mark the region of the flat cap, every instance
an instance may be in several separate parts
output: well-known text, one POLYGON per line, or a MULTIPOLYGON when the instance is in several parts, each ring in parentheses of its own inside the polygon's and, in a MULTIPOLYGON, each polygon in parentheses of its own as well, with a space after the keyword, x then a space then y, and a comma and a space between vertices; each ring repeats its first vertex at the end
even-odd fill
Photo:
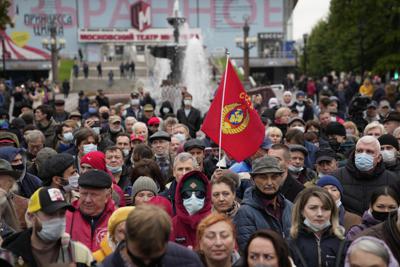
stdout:
POLYGON ((269 156, 264 156, 254 160, 252 163, 252 171, 250 174, 252 175, 268 173, 282 173, 284 172, 281 168, 277 159, 269 156))
POLYGON ((91 170, 87 172, 86 172, 79 177, 78 183, 80 187, 96 188, 100 189, 111 188, 112 184, 112 179, 109 174, 103 171, 99 170, 91 170))
POLYGON ((303 153, 306 158, 308 154, 308 153, 307 149, 304 146, 296 144, 292 144, 294 145, 289 145, 290 152, 299 152, 303 153))
POLYGON ((170 136, 167 132, 163 131, 158 131, 156 132, 152 135, 151 135, 149 139, 150 143, 154 141, 155 140, 165 140, 170 142, 171 141, 171 137, 170 136))
POLYGON ((195 139, 191 139, 187 141, 186 141, 183 148, 184 148, 184 151, 187 152, 193 148, 198 148, 202 150, 206 149, 205 148, 205 146, 201 140, 195 139))
POLYGON ((41 173, 42 179, 45 185, 51 183, 51 181, 52 177, 57 176, 63 177, 63 174, 66 169, 74 164, 74 157, 70 154, 65 153, 62 153, 51 156, 45 160, 44 166, 42 166, 43 170, 41 173))
POLYGON ((335 159, 336 159, 336 153, 329 147, 325 147, 327 148, 320 148, 316 153, 316 163, 318 164, 322 161, 331 161, 335 159))
POLYGON ((400 112, 394 111, 393 111, 389 113, 386 117, 383 122, 384 123, 391 121, 395 121, 400 122, 400 112))

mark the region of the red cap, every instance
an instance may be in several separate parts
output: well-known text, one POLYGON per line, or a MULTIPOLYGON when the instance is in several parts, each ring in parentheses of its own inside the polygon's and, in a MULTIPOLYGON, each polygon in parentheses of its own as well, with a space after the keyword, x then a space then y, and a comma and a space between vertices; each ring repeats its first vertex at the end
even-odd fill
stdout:
POLYGON ((130 138, 132 142, 133 141, 135 140, 139 140, 143 142, 144 142, 144 137, 139 135, 131 134, 130 138))
POLYGON ((149 125, 160 124, 160 119, 157 117, 153 117, 149 119, 147 123, 149 125))

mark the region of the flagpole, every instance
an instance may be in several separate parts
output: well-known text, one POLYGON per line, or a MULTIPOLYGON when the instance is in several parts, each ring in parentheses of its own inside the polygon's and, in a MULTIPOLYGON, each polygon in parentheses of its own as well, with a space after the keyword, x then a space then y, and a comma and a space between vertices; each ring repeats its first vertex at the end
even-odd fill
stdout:
MULTIPOLYGON (((230 54, 227 48, 225 53, 226 55, 226 65, 224 77, 224 81, 222 94, 221 111, 220 123, 219 140, 219 153, 218 162, 222 161, 221 160, 222 150, 222 135, 223 117, 224 102, 225 96, 226 84, 228 69, 229 58, 230 54)), ((222 167, 218 166, 219 169, 222 169, 220 168, 222 167)))

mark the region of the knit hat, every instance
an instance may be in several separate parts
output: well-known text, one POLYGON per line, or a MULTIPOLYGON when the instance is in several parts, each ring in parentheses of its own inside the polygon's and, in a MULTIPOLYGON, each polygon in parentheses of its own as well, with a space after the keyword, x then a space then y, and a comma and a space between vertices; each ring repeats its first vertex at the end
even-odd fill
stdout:
POLYGON ((154 193, 155 195, 157 194, 159 190, 157 185, 152 178, 145 176, 141 176, 136 179, 132 186, 132 192, 131 196, 134 198, 136 195, 138 193, 142 191, 150 191, 154 193))
POLYGON ((389 134, 384 134, 378 138, 378 140, 381 146, 384 145, 390 145, 394 147, 398 152, 399 150, 399 144, 397 140, 393 135, 389 134))
POLYGON ((108 227, 107 225, 108 231, 108 233, 110 237, 113 237, 114 235, 115 228, 122 222, 127 220, 127 218, 130 212, 134 210, 135 207, 133 206, 125 206, 127 207, 122 207, 115 210, 110 217, 108 221, 108 227))
MULTIPOLYGON (((48 147, 44 147, 38 152, 36 157, 35 159, 35 163, 37 167, 40 166, 44 166, 44 164, 48 158, 53 157, 51 156, 57 155, 57 152, 53 149, 48 147)), ((39 169, 38 171, 40 171, 39 169)))
POLYGON ((332 135, 346 136, 346 131, 344 126, 338 122, 330 122, 327 126, 325 130, 325 133, 327 136, 332 135))
POLYGON ((199 177, 195 176, 191 176, 183 182, 183 185, 181 189, 181 193, 187 191, 201 191, 205 192, 205 186, 203 180, 199 177))
POLYGON ((332 185, 336 187, 339 191, 341 195, 342 198, 343 194, 343 187, 340 182, 336 177, 329 175, 323 175, 317 182, 317 186, 321 187, 321 188, 327 185, 332 185))
POLYGON ((88 153, 81 158, 80 164, 88 164, 93 168, 99 170, 107 171, 105 161, 105 156, 103 152, 97 151, 93 151, 88 153))
POLYGON ((62 177, 65 170, 74 164, 74 157, 70 154, 65 153, 61 153, 50 157, 46 160, 44 165, 43 168, 43 172, 41 173, 43 182, 46 186, 51 184, 51 180, 54 176, 58 176, 62 177))
POLYGON ((86 172, 79 177, 78 183, 80 187, 96 188, 100 189, 111 188, 112 184, 112 177, 107 173, 103 171, 99 170, 95 169, 97 170, 91 170, 87 172, 86 172))

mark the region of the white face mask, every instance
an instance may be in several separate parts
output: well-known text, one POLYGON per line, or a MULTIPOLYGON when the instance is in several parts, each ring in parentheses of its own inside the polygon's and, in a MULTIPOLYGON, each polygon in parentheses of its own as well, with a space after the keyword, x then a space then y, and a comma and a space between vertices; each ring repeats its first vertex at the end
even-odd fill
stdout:
POLYGON ((392 163, 396 161, 396 151, 394 150, 384 150, 380 152, 382 153, 381 154, 384 162, 387 163, 392 163))
POLYGON ((69 192, 73 190, 77 190, 79 186, 78 181, 80 176, 78 175, 80 174, 75 174, 77 175, 70 176, 68 179, 68 185, 67 185, 63 187, 64 191, 69 192))
POLYGON ((192 192, 192 196, 190 198, 186 199, 183 200, 183 204, 189 215, 192 215, 199 211, 203 208, 204 204, 205 198, 200 199, 195 196, 195 192, 192 192))
POLYGON ((66 222, 66 218, 64 217, 62 218, 57 218, 51 219, 47 221, 41 221, 42 227, 42 229, 38 232, 37 233, 40 238, 45 241, 55 241, 61 238, 62 234, 65 232, 66 222))
POLYGON ((305 128, 302 126, 296 126, 291 128, 296 129, 297 129, 301 131, 303 134, 305 132, 305 128))
POLYGON ((189 106, 193 105, 192 104, 192 100, 190 99, 184 99, 184 105, 189 106))
POLYGON ((310 230, 314 232, 314 233, 319 232, 325 229, 331 225, 331 223, 328 219, 325 223, 319 225, 311 223, 306 217, 303 222, 310 230))
POLYGON ((118 166, 114 167, 109 165, 106 165, 106 168, 113 174, 114 174, 122 172, 122 166, 118 166))
POLYGON ((131 99, 131 105, 135 106, 139 105, 140 101, 139 99, 131 99))
POLYGON ((168 112, 169 114, 170 110, 168 107, 163 107, 162 109, 163 113, 167 114, 168 112))
POLYGON ((63 134, 63 138, 65 142, 69 142, 73 141, 74 136, 73 136, 72 132, 68 132, 63 134))
POLYGON ((186 140, 186 136, 184 134, 178 133, 172 136, 176 137, 180 142, 182 142, 186 140))
POLYGON ((289 170, 295 173, 297 173, 301 172, 304 168, 305 167, 298 167, 291 165, 289 165, 289 170))
POLYGON ((126 158, 129 154, 130 150, 128 149, 123 149, 124 158, 125 156, 126 158))
POLYGON ((87 144, 83 146, 83 151, 85 155, 90 152, 95 151, 97 151, 97 145, 91 144, 87 144))
POLYGON ((93 127, 92 129, 98 136, 100 133, 100 127, 93 127))

